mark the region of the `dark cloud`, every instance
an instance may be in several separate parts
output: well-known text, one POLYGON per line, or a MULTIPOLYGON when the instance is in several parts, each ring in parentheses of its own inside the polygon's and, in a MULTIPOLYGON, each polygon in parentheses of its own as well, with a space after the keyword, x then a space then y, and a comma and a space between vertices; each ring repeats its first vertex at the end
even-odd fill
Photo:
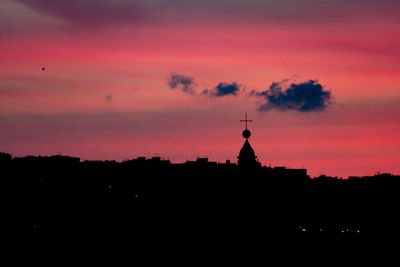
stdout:
POLYGON ((220 83, 214 88, 210 90, 207 89, 202 92, 202 95, 207 95, 213 97, 221 97, 231 95, 235 95, 236 97, 240 91, 240 86, 235 82, 231 83, 220 83))
POLYGON ((113 96, 109 94, 110 95, 106 95, 105 97, 105 101, 109 103, 113 100, 112 99, 113 96))
POLYGON ((194 79, 191 77, 185 75, 172 72, 168 78, 168 86, 172 89, 180 88, 183 92, 191 94, 194 94, 193 83, 194 85, 194 79))
MULTIPOLYGON (((310 80, 302 83, 291 83, 287 89, 283 90, 282 87, 282 82, 273 82, 268 90, 262 91, 252 91, 249 95, 263 97, 268 102, 259 104, 258 109, 260 111, 268 111, 272 109, 276 109, 282 111, 293 110, 302 112, 321 111, 325 109, 332 101, 330 91, 324 91, 323 86, 314 80, 310 80)), ((287 83, 287 80, 283 81, 287 83)))
POLYGON ((334 1, 306 0, 297 1, 291 0, 206 0, 199 1, 195 0, 70 0, 66 1, 58 0, 15 0, 42 14, 63 19, 69 22, 76 23, 83 27, 96 25, 106 27, 121 23, 132 24, 144 21, 161 19, 163 23, 170 21, 187 21, 191 17, 194 21, 205 20, 244 22, 255 21, 259 23, 265 23, 281 25, 287 23, 307 23, 324 22, 335 23, 354 20, 365 19, 369 20, 373 17, 393 18, 397 21, 400 4, 398 0, 338 0, 334 1))

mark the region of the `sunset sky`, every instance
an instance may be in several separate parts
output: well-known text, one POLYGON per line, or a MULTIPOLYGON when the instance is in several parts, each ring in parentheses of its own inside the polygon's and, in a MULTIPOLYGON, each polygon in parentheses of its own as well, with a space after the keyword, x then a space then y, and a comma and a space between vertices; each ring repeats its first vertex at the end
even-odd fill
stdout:
POLYGON ((240 135, 245 126, 240 122, 246 110, 253 122, 248 125, 253 134, 249 140, 263 165, 307 168, 311 176, 323 174, 346 177, 350 175, 372 175, 379 171, 400 174, 400 1, 396 0, 193 0, 71 0, 67 1, 45 0, 0 0, 0 150, 16 156, 64 154, 91 160, 122 160, 145 156, 160 156, 173 162, 182 162, 202 157, 222 162, 228 159, 234 162, 245 139, 240 135), (289 92, 306 93, 298 102, 289 92))

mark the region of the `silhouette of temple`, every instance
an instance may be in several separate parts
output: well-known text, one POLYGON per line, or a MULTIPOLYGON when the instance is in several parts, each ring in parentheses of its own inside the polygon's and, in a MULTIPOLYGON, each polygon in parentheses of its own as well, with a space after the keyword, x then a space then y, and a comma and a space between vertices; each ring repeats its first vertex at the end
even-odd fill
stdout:
POLYGON ((252 120, 248 120, 247 117, 247 111, 245 114, 245 120, 241 120, 241 122, 245 122, 245 129, 242 133, 242 136, 246 139, 244 144, 239 153, 238 160, 238 166, 242 168, 248 168, 261 167, 261 165, 259 161, 258 163, 254 150, 251 146, 248 140, 250 138, 251 134, 250 130, 248 130, 247 125, 248 122, 252 122, 252 120))

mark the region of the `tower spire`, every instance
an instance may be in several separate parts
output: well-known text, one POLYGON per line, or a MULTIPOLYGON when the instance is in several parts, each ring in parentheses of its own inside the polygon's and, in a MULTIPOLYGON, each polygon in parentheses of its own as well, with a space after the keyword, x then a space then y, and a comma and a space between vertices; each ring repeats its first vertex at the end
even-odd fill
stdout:
POLYGON ((253 167, 258 167, 261 165, 260 164, 257 160, 257 158, 254 151, 249 142, 248 139, 251 135, 251 133, 249 129, 248 131, 247 124, 249 122, 253 122, 252 120, 248 120, 247 115, 247 110, 245 113, 245 118, 244 120, 240 120, 240 122, 245 122, 245 129, 242 133, 242 136, 246 139, 244 144, 240 151, 238 158, 238 163, 239 167, 246 167, 244 168, 253 167))

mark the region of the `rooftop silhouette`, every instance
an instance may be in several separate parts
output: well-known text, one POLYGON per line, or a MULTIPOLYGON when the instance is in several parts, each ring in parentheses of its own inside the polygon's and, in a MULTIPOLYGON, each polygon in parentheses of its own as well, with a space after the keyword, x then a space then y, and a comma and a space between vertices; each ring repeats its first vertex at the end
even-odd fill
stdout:
POLYGON ((245 141, 239 153, 237 164, 227 161, 223 163, 211 162, 207 157, 181 163, 172 163, 159 157, 148 158, 142 157, 121 162, 113 161, 82 161, 78 158, 61 155, 14 157, 6 153, 0 153, 0 164, 2 197, 7 200, 3 206, 2 234, 40 239, 56 236, 60 239, 73 237, 79 239, 82 234, 95 237, 100 233, 115 237, 121 235, 139 239, 169 237, 180 238, 190 242, 212 240, 217 236, 227 242, 234 240, 250 240, 255 237, 273 239, 287 238, 294 240, 329 238, 348 240, 361 240, 366 237, 400 233, 399 220, 395 211, 400 203, 399 195, 400 177, 389 174, 379 174, 374 176, 341 178, 324 176, 311 178, 305 169, 261 166, 249 141, 251 133, 247 126, 248 121, 246 113, 243 135, 245 141))

